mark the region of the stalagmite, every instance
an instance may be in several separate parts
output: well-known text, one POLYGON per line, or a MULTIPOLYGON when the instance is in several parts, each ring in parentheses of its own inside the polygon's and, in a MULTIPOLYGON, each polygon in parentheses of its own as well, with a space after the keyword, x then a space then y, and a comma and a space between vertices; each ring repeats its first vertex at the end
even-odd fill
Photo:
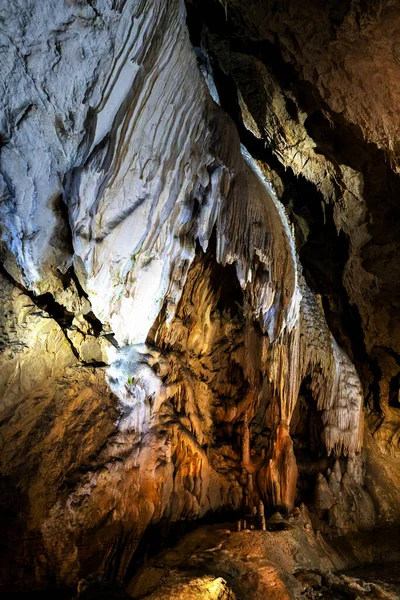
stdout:
POLYGON ((337 457, 334 464, 333 472, 338 482, 340 482, 342 478, 342 473, 339 460, 337 457))
POLYGON ((260 500, 258 507, 258 514, 260 523, 260 529, 264 531, 266 530, 266 526, 265 513, 264 504, 262 500, 260 500))
POLYGON ((327 482, 322 473, 318 473, 317 480, 315 491, 314 503, 318 510, 329 510, 335 503, 335 499, 332 494, 329 487, 327 482))
POLYGON ((250 498, 253 494, 253 477, 252 473, 248 473, 247 487, 250 498))
POLYGON ((250 435, 248 415, 248 411, 245 409, 243 420, 242 444, 242 464, 247 467, 250 463, 250 435))

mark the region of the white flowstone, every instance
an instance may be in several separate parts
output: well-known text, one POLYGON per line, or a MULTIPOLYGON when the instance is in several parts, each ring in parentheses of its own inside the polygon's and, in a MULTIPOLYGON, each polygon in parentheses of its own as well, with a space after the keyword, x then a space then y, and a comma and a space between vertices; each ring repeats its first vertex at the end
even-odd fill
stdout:
MULTIPOLYGON (((135 383, 127 386, 120 373, 130 349, 144 343, 163 306, 166 323, 171 321, 185 285, 188 270, 195 257, 196 241, 206 251, 213 231, 216 236, 216 258, 222 265, 234 264, 245 298, 246 316, 258 321, 271 343, 264 370, 280 397, 282 422, 290 423, 302 379, 310 373, 319 411, 323 410, 324 436, 327 450, 354 454, 360 446, 362 391, 355 369, 331 336, 321 307, 303 282, 290 223, 269 182, 240 142, 234 126, 213 99, 218 99, 209 66, 204 70, 208 88, 201 74, 188 34, 183 0, 134 0, 123 3, 98 0, 95 6, 76 2, 23 0, 1 9, 8 33, 0 32, 2 111, 0 118, 3 147, 0 162, 2 241, 20 269, 20 282, 36 291, 56 291, 62 287, 57 276, 73 264, 97 318, 111 329, 121 349, 109 371, 111 386, 123 402, 139 407, 150 394, 160 393, 149 368, 143 370, 135 353, 129 359, 135 383), (59 206, 61 193, 69 213, 68 225, 59 206), (66 237, 70 227, 72 248, 59 240, 66 237)), ((146 410, 142 409, 128 427, 146 428, 146 410)))

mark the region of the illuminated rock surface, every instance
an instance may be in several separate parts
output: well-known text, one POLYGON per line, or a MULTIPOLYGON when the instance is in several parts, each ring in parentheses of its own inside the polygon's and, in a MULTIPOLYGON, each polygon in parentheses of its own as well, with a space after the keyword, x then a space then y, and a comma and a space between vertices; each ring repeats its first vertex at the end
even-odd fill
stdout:
MULTIPOLYGON (((75 589, 79 580, 95 575, 104 582, 123 584, 140 562, 143 540, 153 532, 153 555, 167 525, 202 518, 253 518, 259 525, 278 509, 284 514, 303 503, 303 521, 295 526, 313 549, 308 571, 358 566, 345 551, 339 562, 320 563, 324 536, 341 536, 395 523, 400 519, 399 393, 400 335, 397 323, 398 190, 395 117, 397 46, 392 47, 395 66, 385 62, 384 72, 393 85, 378 101, 381 79, 377 69, 389 52, 385 40, 396 20, 389 2, 361 14, 356 6, 303 9, 288 0, 276 11, 270 2, 253 2, 249 9, 229 0, 224 8, 216 1, 149 0, 43 3, 33 0, 1 9, 2 97, 0 175, 2 231, 0 397, 0 501, 4 541, 0 571, 4 590, 75 589), (376 74, 367 90, 355 72, 358 67, 376 74), (345 62, 342 53, 357 39, 360 43, 345 62)), ((198 583, 202 597, 240 598, 221 575, 198 583)), ((196 584, 181 576, 167 592, 194 598, 196 584)), ((293 566, 285 563, 273 584, 280 589, 293 566)), ((279 598, 301 594, 301 584, 293 581, 279 598)), ((264 554, 263 532, 257 532, 260 556, 264 554)))
MULTIPOLYGON (((339 599, 351 597, 381 599, 397 599, 398 572, 393 578, 394 583, 385 580, 385 576, 382 572, 372 573, 368 580, 368 570, 343 571, 343 549, 339 546, 328 546, 320 534, 315 534, 299 514, 291 513, 278 526, 270 524, 266 532, 246 530, 240 532, 215 526, 201 528, 189 534, 174 547, 163 552, 140 569, 134 578, 127 586, 127 590, 134 598, 165 599, 170 598, 191 599, 204 598, 212 600, 216 598, 259 600, 266 598, 276 600, 296 598, 314 599, 319 597, 339 599)), ((359 534, 347 537, 347 553, 359 550, 360 542, 364 542, 363 556, 375 551, 375 559, 379 557, 379 551, 368 546, 359 534)), ((382 543, 384 536, 380 535, 378 539, 386 551, 395 555, 399 545, 393 545, 395 537, 382 543)))

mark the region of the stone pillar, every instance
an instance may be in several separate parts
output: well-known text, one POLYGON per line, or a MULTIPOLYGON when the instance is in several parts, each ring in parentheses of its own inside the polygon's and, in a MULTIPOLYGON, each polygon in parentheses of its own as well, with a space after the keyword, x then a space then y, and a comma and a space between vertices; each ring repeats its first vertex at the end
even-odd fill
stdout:
POLYGON ((259 514, 260 526, 261 530, 266 531, 266 527, 265 512, 264 504, 262 500, 260 500, 259 505, 259 514))
POLYGON ((248 411, 246 410, 244 414, 243 423, 242 446, 242 465, 250 465, 250 434, 248 418, 248 411))

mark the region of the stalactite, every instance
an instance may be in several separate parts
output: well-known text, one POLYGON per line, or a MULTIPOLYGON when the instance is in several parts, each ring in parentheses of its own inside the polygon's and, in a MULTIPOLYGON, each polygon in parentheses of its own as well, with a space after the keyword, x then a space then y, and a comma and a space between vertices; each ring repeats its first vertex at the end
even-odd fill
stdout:
MULTIPOLYGON (((312 388, 315 394, 318 410, 322 410, 324 427, 323 440, 329 453, 353 455, 360 450, 362 426, 362 388, 354 367, 345 354, 338 346, 327 326, 321 305, 315 299, 304 281, 296 254, 293 234, 286 215, 271 187, 251 157, 246 153, 246 159, 264 187, 270 213, 266 224, 275 242, 274 215, 279 219, 281 232, 285 241, 283 248, 276 244, 264 246, 260 255, 272 273, 279 274, 279 266, 275 264, 280 261, 283 254, 292 265, 286 271, 287 282, 283 285, 290 300, 275 313, 272 300, 268 300, 268 310, 261 310, 258 316, 263 326, 268 325, 269 336, 274 332, 269 354, 270 360, 266 368, 266 372, 280 398, 281 418, 283 423, 290 423, 302 379, 310 373, 312 378, 312 388), (270 320, 275 318, 275 324, 270 320), (267 314, 267 321, 263 320, 267 314)), ((256 273, 250 285, 252 292, 252 306, 257 305, 257 301, 254 297, 254 289, 258 294, 258 299, 263 298, 263 290, 268 289, 271 294, 271 282, 259 283, 256 273)), ((274 279, 274 285, 278 288, 280 279, 274 279)))
MULTIPOLYGON (((21 361, 12 359, 5 407, 18 408, 4 418, 8 433, 2 439, 2 472, 18 481, 28 448, 26 489, 39 506, 26 508, 27 518, 51 559, 58 563, 57 580, 70 584, 87 559, 97 527, 107 524, 111 533, 96 564, 102 572, 115 559, 116 578, 121 581, 133 547, 149 524, 202 517, 207 511, 253 509, 258 503, 261 528, 265 528, 264 509, 288 511, 294 506, 298 472, 290 428, 302 381, 308 377, 315 407, 322 415, 321 439, 328 454, 350 457, 343 478, 337 462, 327 481, 319 479, 319 492, 348 493, 350 479, 362 482, 362 466, 357 456, 362 436, 362 389, 355 369, 328 329, 320 301, 311 293, 303 279, 291 224, 262 168, 241 143, 235 126, 210 95, 199 70, 188 34, 183 0, 145 0, 106 9, 106 27, 90 27, 84 36, 72 2, 62 4, 63 41, 79 59, 75 77, 65 78, 66 56, 59 71, 32 59, 32 66, 8 42, 3 46, 19 69, 8 71, 16 89, 25 84, 34 115, 14 131, 13 144, 3 146, 0 183, 5 200, 0 206, 8 261, 21 280, 37 291, 63 289, 62 275, 72 264, 85 294, 70 322, 77 328, 82 310, 92 311, 114 340, 107 346, 107 367, 91 379, 78 354, 71 357, 62 331, 46 314, 30 315, 27 321, 31 336, 20 335, 21 361), (50 207, 61 192, 69 213, 62 226, 50 207), (37 353, 46 363, 40 385, 33 386, 38 355, 30 364, 32 339, 37 353), (28 437, 35 421, 44 447, 42 464, 28 437), (54 106, 74 122, 63 142, 54 106), (72 365, 84 374, 68 373, 71 390, 58 380, 57 361, 66 370, 72 365), (68 248, 60 249, 53 239, 62 227, 71 233, 68 248), (124 558, 114 559, 117 545, 130 539, 124 558), (49 496, 43 493, 42 468, 51 482, 49 496), (43 330, 46 348, 42 358, 37 333, 43 330), (56 83, 45 98, 48 70, 56 83), (107 416, 104 440, 95 428, 107 416), (63 420, 64 411, 73 424, 72 436, 63 420), (22 377, 18 371, 26 358, 30 367, 22 377), (72 80, 74 89, 65 94, 64 79, 72 80), (102 414, 102 398, 107 398, 109 415, 102 414), (99 398, 89 396, 95 385, 99 398), (99 384, 100 376, 110 397, 99 384), (92 423, 92 405, 97 411, 92 423)), ((27 301, 25 296, 12 305, 12 314, 24 313, 27 301)), ((11 116, 22 109, 14 96, 8 101, 11 116)), ((42 32, 59 31, 48 16, 42 32)), ((40 571, 41 548, 35 564, 40 571)), ((80 333, 73 329, 70 341, 80 333)))

